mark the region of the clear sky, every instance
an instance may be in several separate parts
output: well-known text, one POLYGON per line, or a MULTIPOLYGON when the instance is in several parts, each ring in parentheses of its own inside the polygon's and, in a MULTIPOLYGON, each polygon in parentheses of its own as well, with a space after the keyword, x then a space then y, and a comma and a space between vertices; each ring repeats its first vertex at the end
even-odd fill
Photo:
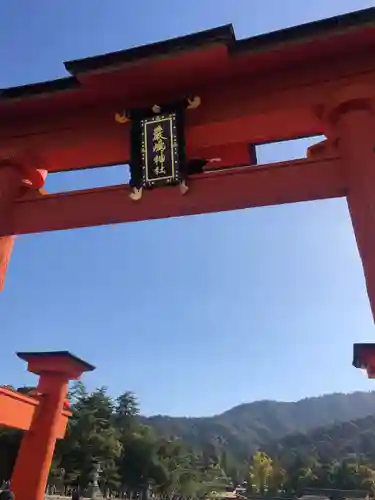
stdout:
MULTIPOLYGON (((352 342, 373 340, 374 330, 361 267, 345 201, 336 200, 257 209, 219 214, 26 236, 18 239, 5 290, 0 299, 2 355, 0 382, 21 385, 35 382, 13 353, 18 350, 69 350, 96 365, 98 369, 84 378, 90 388, 105 384, 114 396, 125 390, 135 390, 145 414, 210 415, 240 403, 261 399, 293 400, 329 392, 375 389, 374 384, 351 366, 352 342)), ((65 76, 63 61, 112 51, 185 34, 232 22, 238 38, 249 36, 375 5, 373 1, 357 0, 201 0, 64 0, 11 0, 0 4, 0 88, 65 76)), ((123 166, 110 171, 51 176, 46 186, 53 191, 122 182, 126 174, 123 166)), ((303 156, 307 143, 278 148, 273 146, 260 151, 261 162, 303 156)))

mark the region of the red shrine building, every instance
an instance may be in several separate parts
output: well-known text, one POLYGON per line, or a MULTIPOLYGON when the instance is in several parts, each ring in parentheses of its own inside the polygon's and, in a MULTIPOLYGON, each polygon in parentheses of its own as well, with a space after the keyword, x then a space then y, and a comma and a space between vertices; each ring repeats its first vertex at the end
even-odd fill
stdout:
MULTIPOLYGON (((375 315, 375 60, 375 7, 364 10, 238 41, 231 25, 128 50, 66 62, 67 78, 0 90, 0 289, 4 283, 15 236, 41 232, 189 215, 341 197, 346 198, 363 267, 370 306, 375 315), (116 165, 129 164, 131 172, 130 184, 53 194, 47 193, 42 189, 47 176, 59 172, 116 165), (324 141, 307 149, 305 159, 259 165, 254 153, 255 145, 318 135, 326 136, 324 141)), ((53 418, 60 418, 68 375, 64 371, 47 414, 48 432, 40 435, 45 444, 38 456, 43 478, 34 467, 32 476, 33 494, 29 498, 41 500, 56 435, 53 430, 53 418)), ((354 364, 375 377, 375 351, 371 345, 356 345, 354 364)), ((24 465, 16 469, 17 498, 27 498, 20 479, 24 465)), ((40 358, 33 357, 32 367, 39 372, 40 358)), ((26 457, 37 443, 33 442, 21 456, 26 457)))

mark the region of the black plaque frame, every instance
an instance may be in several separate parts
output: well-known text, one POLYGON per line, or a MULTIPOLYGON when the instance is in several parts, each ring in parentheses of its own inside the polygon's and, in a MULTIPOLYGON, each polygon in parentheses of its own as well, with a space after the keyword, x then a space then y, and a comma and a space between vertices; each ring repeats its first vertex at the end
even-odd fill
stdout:
POLYGON ((178 184, 180 177, 180 148, 184 146, 179 144, 179 128, 178 118, 176 112, 165 112, 160 114, 141 119, 141 143, 142 157, 141 161, 142 179, 142 186, 147 187, 178 184))

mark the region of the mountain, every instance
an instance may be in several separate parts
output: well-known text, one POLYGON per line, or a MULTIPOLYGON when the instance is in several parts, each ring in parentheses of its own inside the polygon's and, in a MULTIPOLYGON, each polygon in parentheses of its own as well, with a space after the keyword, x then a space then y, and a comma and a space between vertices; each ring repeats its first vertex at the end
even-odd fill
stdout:
POLYGON ((295 402, 260 401, 252 403, 239 405, 219 415, 210 417, 196 418, 157 416, 141 419, 146 423, 154 428, 158 435, 168 439, 178 437, 194 448, 214 447, 229 450, 235 457, 243 459, 248 458, 258 447, 262 448, 290 434, 305 433, 314 429, 329 426, 337 422, 348 422, 375 414, 375 392, 356 392, 349 394, 335 394, 305 399, 295 402))
POLYGON ((375 462, 375 415, 371 415, 366 417, 346 422, 337 422, 329 426, 319 427, 304 433, 296 433, 288 435, 276 442, 274 442, 265 447, 266 452, 273 456, 278 456, 281 462, 287 464, 297 456, 304 457, 317 457, 322 462, 340 461, 344 459, 349 459, 354 457, 358 459, 361 457, 372 462, 375 462))

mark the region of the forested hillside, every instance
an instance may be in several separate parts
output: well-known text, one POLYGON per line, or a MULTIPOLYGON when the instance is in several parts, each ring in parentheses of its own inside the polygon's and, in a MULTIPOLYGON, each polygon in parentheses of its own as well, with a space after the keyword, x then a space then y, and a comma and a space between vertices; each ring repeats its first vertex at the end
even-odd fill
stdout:
POLYGON ((350 394, 335 394, 306 399, 293 403, 269 401, 261 401, 237 406, 217 416, 202 418, 175 418, 164 416, 156 416, 146 419, 142 419, 142 422, 152 426, 158 435, 169 439, 179 437, 193 447, 201 448, 205 444, 214 444, 218 447, 227 448, 238 457, 242 459, 248 458, 254 450, 282 437, 290 433, 305 432, 317 427, 328 426, 336 422, 345 422, 375 414, 375 392, 358 392, 350 394))
POLYGON ((290 463, 292 456, 313 456, 317 457, 322 461, 338 461, 355 457, 359 460, 363 459, 375 463, 375 414, 364 418, 345 422, 341 422, 328 426, 316 428, 306 433, 297 433, 288 435, 281 439, 273 442, 266 446, 265 450, 273 456, 278 456, 283 463, 290 463))
MULTIPOLYGON (((116 399, 111 398, 104 387, 89 393, 80 382, 72 388, 69 396, 73 413, 65 439, 58 442, 48 483, 62 492, 71 485, 80 484, 83 490, 91 483, 96 463, 100 464, 100 486, 104 494, 111 490, 145 494, 150 486, 153 492, 169 499, 177 495, 187 498, 202 497, 208 492, 231 488, 246 479, 249 491, 263 494, 294 495, 307 487, 357 489, 375 490, 375 393, 341 394, 308 399, 295 403, 281 403, 265 401, 239 406, 215 417, 196 419, 160 417, 146 418, 140 416, 136 397, 130 392, 125 392, 116 399)), ((18 432, 3 428, 0 432, 0 479, 9 479, 21 436, 18 432)))

